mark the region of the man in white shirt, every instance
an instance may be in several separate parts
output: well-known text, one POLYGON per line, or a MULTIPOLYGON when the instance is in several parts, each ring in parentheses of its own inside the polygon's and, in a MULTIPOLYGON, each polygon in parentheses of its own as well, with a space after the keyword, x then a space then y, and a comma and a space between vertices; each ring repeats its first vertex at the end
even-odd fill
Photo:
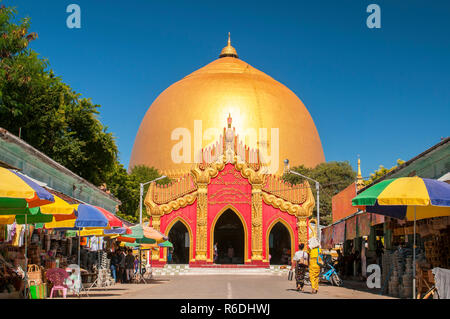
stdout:
POLYGON ((308 254, 304 249, 304 245, 302 242, 298 247, 299 249, 295 254, 292 261, 292 269, 295 269, 295 271, 296 287, 297 291, 303 291, 304 285, 304 281, 305 273, 308 267, 309 263, 309 258, 308 254))

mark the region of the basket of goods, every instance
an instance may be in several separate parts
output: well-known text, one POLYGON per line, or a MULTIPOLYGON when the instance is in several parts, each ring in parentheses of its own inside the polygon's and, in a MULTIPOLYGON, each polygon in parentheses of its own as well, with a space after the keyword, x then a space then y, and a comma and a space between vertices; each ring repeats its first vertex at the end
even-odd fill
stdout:
POLYGON ((40 285, 42 282, 42 270, 39 266, 35 264, 30 264, 32 265, 28 265, 27 272, 28 280, 29 284, 30 282, 34 282, 36 285, 40 285))

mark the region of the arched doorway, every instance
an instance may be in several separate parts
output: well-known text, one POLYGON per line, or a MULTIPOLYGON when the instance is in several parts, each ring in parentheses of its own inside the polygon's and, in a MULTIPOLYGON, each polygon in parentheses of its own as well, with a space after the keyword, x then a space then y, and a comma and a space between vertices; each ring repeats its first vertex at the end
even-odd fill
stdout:
POLYGON ((290 263, 291 255, 291 249, 294 247, 291 247, 291 236, 288 229, 282 222, 278 221, 272 228, 269 234, 268 240, 268 244, 270 257, 270 265, 287 265, 290 263))
POLYGON ((217 261, 218 264, 244 264, 245 248, 245 235, 244 226, 241 220, 233 210, 228 209, 221 214, 215 224, 214 230, 213 243, 218 243, 218 253, 219 257, 217 261))
POLYGON ((181 221, 177 221, 171 228, 168 234, 169 241, 173 244, 173 248, 165 248, 168 250, 166 255, 168 256, 167 263, 172 264, 189 264, 189 260, 190 240, 189 232, 187 228, 181 221))

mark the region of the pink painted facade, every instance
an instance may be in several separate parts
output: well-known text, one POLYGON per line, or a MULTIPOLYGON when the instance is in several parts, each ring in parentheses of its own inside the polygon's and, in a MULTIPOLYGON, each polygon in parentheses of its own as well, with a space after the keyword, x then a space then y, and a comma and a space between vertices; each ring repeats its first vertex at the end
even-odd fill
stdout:
MULTIPOLYGON (((271 229, 276 223, 280 222, 285 226, 289 233, 291 240, 290 247, 297 247, 299 241, 297 221, 297 217, 264 202, 262 204, 262 252, 263 260, 257 262, 252 260, 252 226, 251 222, 252 216, 252 186, 248 179, 243 177, 233 164, 226 164, 223 170, 218 173, 210 182, 207 187, 207 258, 206 263, 200 263, 196 261, 196 245, 197 239, 196 235, 197 223, 197 200, 187 206, 174 210, 169 213, 162 216, 160 220, 160 231, 168 236, 171 228, 178 221, 182 222, 188 230, 190 239, 189 255, 190 265, 193 266, 213 263, 213 237, 215 224, 222 213, 229 209, 236 213, 241 221, 244 229, 245 237, 245 249, 244 264, 255 265, 268 266, 269 262, 268 257, 269 234, 271 229)), ((160 249, 158 259, 154 266, 163 266, 167 260, 167 253, 166 249, 160 249)), ((292 254, 296 249, 291 249, 292 254)))
MULTIPOLYGON (((189 236, 189 266, 205 266, 213 264, 213 242, 216 223, 225 211, 234 220, 233 225, 240 229, 236 224, 241 223, 244 235, 244 246, 243 261, 244 265, 268 266, 269 235, 275 224, 281 223, 289 233, 291 252, 292 256, 299 242, 308 243, 308 219, 315 204, 308 181, 295 186, 283 181, 281 177, 265 173, 265 164, 261 163, 259 150, 246 147, 231 127, 232 121, 230 116, 227 120, 228 127, 224 129, 224 133, 215 144, 201 151, 203 162, 197 164, 188 172, 175 176, 175 181, 168 185, 151 184, 145 200, 145 204, 153 227, 168 236, 172 227, 179 221, 187 228, 189 236)), ((152 254, 153 266, 163 266, 167 261, 167 249, 160 249, 152 254)), ((237 240, 234 233, 226 233, 226 235, 237 240)), ((186 238, 181 250, 186 250, 186 238)))

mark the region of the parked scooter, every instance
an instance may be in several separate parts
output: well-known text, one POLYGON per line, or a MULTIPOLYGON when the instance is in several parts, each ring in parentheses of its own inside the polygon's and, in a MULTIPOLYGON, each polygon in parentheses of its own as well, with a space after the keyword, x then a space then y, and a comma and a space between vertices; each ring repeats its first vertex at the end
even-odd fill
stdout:
POLYGON ((333 285, 338 286, 342 286, 343 282, 340 278, 337 272, 335 267, 337 263, 337 261, 332 261, 331 255, 320 255, 320 256, 324 262, 324 265, 319 265, 321 266, 321 270, 320 279, 329 282, 333 285))

